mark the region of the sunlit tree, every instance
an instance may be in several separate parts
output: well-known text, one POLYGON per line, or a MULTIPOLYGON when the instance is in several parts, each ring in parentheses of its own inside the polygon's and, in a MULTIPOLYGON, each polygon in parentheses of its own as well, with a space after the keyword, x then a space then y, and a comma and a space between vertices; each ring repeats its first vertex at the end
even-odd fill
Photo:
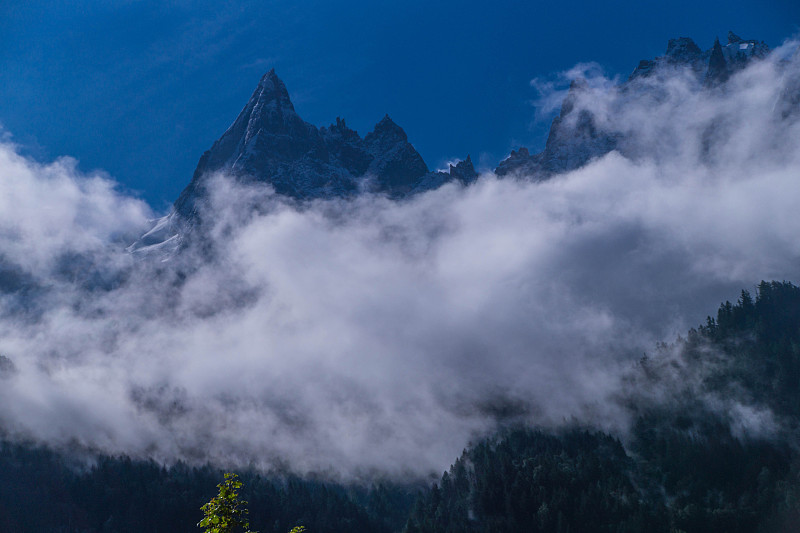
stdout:
MULTIPOLYGON (((201 508, 206 516, 196 525, 204 529, 204 533, 258 533, 249 529, 248 511, 247 506, 248 502, 240 499, 239 494, 242 484, 235 473, 226 473, 224 481, 217 486, 220 492, 201 508)), ((304 526, 297 526, 291 529, 289 533, 303 533, 307 531, 304 526)))
POLYGON ((235 473, 226 473, 224 481, 217 486, 220 492, 201 508, 206 516, 198 523, 198 527, 204 528, 204 533, 236 533, 240 532, 249 533, 257 533, 249 529, 247 502, 239 498, 239 490, 242 485, 235 473))

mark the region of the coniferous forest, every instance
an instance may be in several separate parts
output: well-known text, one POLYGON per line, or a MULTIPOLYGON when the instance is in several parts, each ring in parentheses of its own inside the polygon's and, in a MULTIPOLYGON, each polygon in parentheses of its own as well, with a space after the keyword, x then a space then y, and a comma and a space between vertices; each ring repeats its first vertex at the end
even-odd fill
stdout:
MULTIPOLYGON (((800 454, 797 447, 800 416, 800 288, 788 282, 762 282, 753 294, 743 290, 736 303, 726 302, 706 322, 670 344, 659 344, 630 369, 619 400, 630 414, 630 428, 618 434, 592 427, 575 425, 553 429, 511 425, 468 447, 436 484, 381 482, 342 485, 320 479, 241 472, 243 498, 249 502, 251 528, 263 532, 283 532, 302 524, 310 533, 359 532, 695 532, 787 532, 800 530, 800 454)), ((81 457, 28 444, 4 442, 0 448, 0 532, 196 532, 200 506, 212 495, 224 472, 209 466, 163 465, 120 457, 81 457)))

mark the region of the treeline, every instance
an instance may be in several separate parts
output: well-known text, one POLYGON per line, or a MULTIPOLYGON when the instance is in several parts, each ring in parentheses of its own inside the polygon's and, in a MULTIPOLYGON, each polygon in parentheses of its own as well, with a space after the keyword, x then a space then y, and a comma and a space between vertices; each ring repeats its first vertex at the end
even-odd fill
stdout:
POLYGON ((663 506, 648 505, 641 502, 639 491, 631 478, 635 470, 634 462, 628 457, 619 441, 607 435, 576 430, 557 435, 519 428, 500 438, 488 440, 469 449, 428 493, 417 502, 406 527, 406 533, 439 532, 589 532, 593 531, 624 532, 661 531, 667 514, 663 506))
MULTIPOLYGON (((19 533, 142 533, 174 533, 199 531, 196 525, 203 515, 199 508, 216 493, 216 485, 223 479, 223 472, 212 467, 193 468, 180 463, 167 469, 155 463, 122 458, 102 457, 91 467, 72 463, 66 456, 41 448, 3 442, 0 446, 0 531, 19 533)), ((404 486, 380 484, 367 488, 345 486, 293 477, 267 478, 253 472, 245 472, 240 476, 243 483, 242 498, 249 502, 250 518, 253 528, 261 533, 285 533, 293 527, 303 525, 311 533, 336 533, 350 531, 369 533, 388 533, 399 530, 405 521, 416 491, 404 486)))
POLYGON ((800 504, 800 462, 788 455, 784 446, 763 442, 742 442, 726 437, 726 429, 716 428, 690 436, 679 429, 659 429, 659 435, 636 436, 636 448, 650 447, 645 455, 626 451, 616 439, 603 433, 575 429, 554 435, 527 429, 517 429, 466 450, 440 482, 417 501, 405 529, 406 533, 571 532, 706 532, 737 533, 798 531, 800 504))
POLYGON ((735 394, 741 394, 737 387, 745 392, 748 400, 767 406, 777 415, 785 418, 784 423, 793 423, 796 428, 800 414, 800 288, 788 282, 762 282, 758 286, 755 302, 747 291, 743 291, 736 304, 726 302, 720 306, 716 318, 709 317, 706 324, 695 331, 691 331, 685 348, 693 360, 698 361, 703 358, 703 346, 709 343, 725 354, 725 364, 718 369, 714 381, 709 383, 712 388, 735 394))

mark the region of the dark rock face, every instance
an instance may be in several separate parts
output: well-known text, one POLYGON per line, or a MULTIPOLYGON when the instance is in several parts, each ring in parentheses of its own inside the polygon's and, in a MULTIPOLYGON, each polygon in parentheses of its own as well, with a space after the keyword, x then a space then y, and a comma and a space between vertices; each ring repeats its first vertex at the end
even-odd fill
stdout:
POLYGON ((568 93, 562 105, 561 112, 552 122, 545 148, 541 153, 531 155, 525 147, 516 152, 512 151, 510 157, 500 163, 495 172, 498 176, 519 175, 534 179, 545 179, 555 173, 563 172, 579 168, 594 158, 609 152, 616 147, 616 137, 611 133, 605 132, 597 126, 596 119, 590 111, 577 105, 581 92, 589 90, 584 82, 576 80, 572 82, 568 93))
POLYGON ((366 172, 374 177, 377 190, 388 192, 393 195, 404 194, 410 192, 419 179, 428 173, 428 168, 422 158, 408 141, 405 132, 386 115, 364 139, 363 143, 365 150, 374 158, 366 172))
POLYGON ((656 67, 657 66, 657 62, 653 60, 640 60, 639 64, 634 70, 630 77, 632 79, 638 77, 647 77, 651 75, 656 67))
POLYGON ((718 39, 716 39, 711 51, 708 63, 708 69, 706 73, 705 80, 706 86, 715 86, 728 80, 730 76, 730 72, 722 50, 722 48, 718 39))
POLYGON ((571 83, 570 89, 563 103, 560 115, 553 120, 544 151, 541 158, 541 165, 546 172, 551 173, 567 171, 580 167, 599 154, 604 154, 614 149, 615 145, 614 137, 598 127, 594 115, 588 110, 577 105, 582 92, 590 90, 584 81, 576 80, 571 83))
POLYGON ((449 175, 454 178, 460 181, 462 184, 467 185, 478 179, 478 173, 476 172, 470 156, 468 155, 466 159, 457 163, 455 166, 449 164, 449 175))
MULTIPOLYGON (((536 180, 546 179, 553 174, 577 169, 592 160, 620 147, 626 141, 619 132, 604 131, 590 109, 579 105, 581 92, 589 90, 583 80, 574 80, 570 87, 559 114, 552 122, 545 149, 541 153, 531 154, 525 147, 513 152, 494 170, 498 176, 519 175, 536 180)), ((722 46, 717 39, 712 48, 704 52, 691 38, 683 37, 669 40, 665 55, 651 60, 642 60, 624 84, 618 88, 622 92, 640 93, 652 89, 641 85, 641 81, 656 75, 664 69, 685 69, 707 88, 725 83, 735 71, 745 67, 752 60, 765 57, 770 51, 765 43, 753 40, 745 40, 729 31, 727 45, 722 46)))
POLYGON ((530 176, 534 175, 541 170, 541 166, 540 162, 542 154, 538 154, 531 156, 527 148, 521 147, 518 151, 512 150, 508 158, 502 161, 495 170, 495 174, 499 176, 504 176, 517 174, 530 176))
POLYGON ((667 49, 664 58, 671 63, 686 64, 701 60, 702 51, 699 47, 691 38, 684 37, 673 39, 669 39, 667 49))
POLYGON ((361 138, 356 131, 347 127, 344 119, 337 117, 336 123, 327 128, 321 128, 320 132, 332 158, 339 161, 344 168, 352 175, 357 176, 363 175, 367 170, 374 157, 363 150, 361 138))
POLYGON ((460 168, 453 177, 446 173, 431 173, 420 155, 409 142, 403 129, 386 116, 363 139, 340 118, 329 127, 318 128, 302 120, 296 112, 283 83, 271 69, 260 81, 250 100, 230 127, 200 159, 191 181, 175 203, 175 211, 185 220, 197 216, 198 205, 204 197, 208 176, 215 171, 224 171, 245 180, 269 183, 280 194, 300 200, 346 196, 364 190, 383 193, 396 198, 438 186, 452 178, 467 183, 467 167, 460 168))
POLYGON ((684 37, 669 40, 665 55, 651 60, 642 60, 629 77, 629 81, 641 77, 648 77, 661 68, 668 67, 676 68, 691 67, 700 79, 722 80, 715 83, 723 82, 736 70, 740 69, 747 65, 752 58, 764 58, 769 52, 769 48, 763 41, 747 40, 741 38, 733 32, 729 32, 727 45, 722 46, 717 39, 711 49, 704 51, 690 38, 684 37))

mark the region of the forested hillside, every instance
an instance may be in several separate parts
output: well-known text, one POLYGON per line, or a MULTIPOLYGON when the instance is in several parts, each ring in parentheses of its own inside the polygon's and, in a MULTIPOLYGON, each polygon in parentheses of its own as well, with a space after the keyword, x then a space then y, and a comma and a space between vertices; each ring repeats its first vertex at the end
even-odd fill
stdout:
POLYGON ((800 382, 800 289, 788 282, 761 282, 754 298, 745 290, 735 304, 725 302, 714 317, 672 345, 663 344, 650 356, 645 356, 630 374, 624 400, 634 420, 629 433, 618 438, 586 429, 568 429, 549 434, 522 428, 513 430, 468 449, 442 478, 416 505, 406 527, 406 532, 569 532, 676 531, 703 532, 799 531, 800 525, 800 457, 797 446, 800 382))

